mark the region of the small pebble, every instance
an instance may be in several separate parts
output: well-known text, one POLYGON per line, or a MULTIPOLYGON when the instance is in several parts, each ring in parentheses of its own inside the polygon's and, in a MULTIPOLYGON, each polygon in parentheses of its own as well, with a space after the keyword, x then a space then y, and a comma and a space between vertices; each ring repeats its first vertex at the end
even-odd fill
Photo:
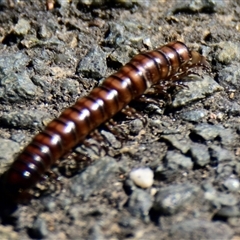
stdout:
POLYGON ((153 183, 153 179, 154 175, 152 170, 149 168, 137 168, 139 169, 132 170, 129 175, 131 180, 138 186, 142 188, 146 188, 151 187, 153 183))
POLYGON ((21 18, 20 18, 14 28, 15 33, 19 35, 25 35, 30 31, 31 27, 30 22, 28 20, 21 18))
POLYGON ((131 194, 128 200, 127 207, 128 211, 130 212, 132 216, 139 217, 144 221, 147 222, 149 221, 149 212, 152 206, 153 202, 152 196, 146 191, 138 188, 131 194))
POLYGON ((47 224, 45 220, 46 219, 44 219, 40 217, 38 217, 33 223, 33 224, 29 231, 30 231, 30 233, 33 238, 40 239, 45 238, 48 234, 47 224))
POLYGON ((226 188, 230 191, 235 192, 237 192, 239 189, 240 184, 238 179, 231 178, 227 178, 229 179, 226 179, 224 183, 223 183, 226 188))
POLYGON ((153 47, 152 46, 151 39, 147 37, 148 38, 143 39, 143 43, 148 49, 152 49, 153 47))

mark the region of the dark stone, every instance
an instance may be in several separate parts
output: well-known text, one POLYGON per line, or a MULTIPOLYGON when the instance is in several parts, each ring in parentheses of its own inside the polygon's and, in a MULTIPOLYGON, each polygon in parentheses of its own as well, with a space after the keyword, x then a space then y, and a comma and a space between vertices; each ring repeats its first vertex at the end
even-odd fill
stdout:
POLYGON ((107 65, 106 60, 106 54, 98 45, 94 45, 89 51, 86 56, 82 58, 78 65, 77 69, 77 73, 80 74, 81 74, 86 77, 94 78, 98 80, 106 76, 107 65))
POLYGON ((173 225, 170 230, 169 233, 169 237, 172 239, 189 239, 193 240, 206 239, 216 239, 227 240, 232 238, 234 232, 233 231, 229 226, 224 223, 220 222, 212 222, 203 220, 195 219, 190 219, 192 220, 187 220, 173 225))
POLYGON ((5 113, 0 116, 0 121, 2 125, 6 127, 10 127, 20 129, 20 128, 25 129, 34 129, 38 128, 39 129, 43 128, 46 122, 50 120, 50 116, 51 115, 46 112, 41 111, 37 110, 26 110, 22 111, 14 111, 9 113, 5 113))
POLYGON ((6 102, 18 102, 24 99, 28 100, 36 98, 36 93, 37 89, 36 87, 31 80, 26 72, 24 73, 18 74, 12 73, 0 79, 0 99, 6 102))
POLYGON ((206 117, 208 113, 208 111, 203 109, 199 110, 196 110, 186 111, 180 114, 180 117, 184 120, 192 122, 199 122, 201 119, 206 117))
POLYGON ((166 165, 166 167, 167 169, 176 171, 184 169, 185 170, 191 170, 193 166, 193 162, 192 162, 191 158, 185 156, 181 154, 174 151, 168 151, 165 157, 166 165))
POLYGON ((197 80, 193 81, 189 81, 187 84, 188 88, 186 88, 178 92, 175 97, 171 105, 175 108, 181 107, 186 105, 194 101, 202 99, 214 93, 215 92, 222 91, 223 89, 220 85, 215 82, 211 77, 207 76, 202 79, 197 80))
POLYGON ((153 200, 150 194, 147 192, 141 189, 135 189, 130 196, 127 203, 127 208, 130 213, 135 217, 139 217, 143 219, 145 221, 149 221, 149 213, 151 206, 152 208, 153 200))
POLYGON ((100 159, 95 163, 91 166, 88 167, 85 171, 71 179, 72 184, 71 186, 71 190, 75 197, 80 197, 87 201, 91 194, 100 189, 105 185, 109 177, 114 174, 117 170, 118 166, 116 162, 113 158, 107 157, 105 157, 100 159))
POLYGON ((45 220, 39 217, 37 217, 37 218, 33 223, 32 227, 29 229, 29 233, 31 237, 36 239, 40 239, 44 238, 48 236, 48 233, 47 224, 45 220))
POLYGON ((156 211, 160 211, 160 213, 168 215, 172 215, 180 211, 185 206, 191 202, 195 198, 197 193, 200 191, 200 187, 190 184, 178 184, 176 185, 171 185, 171 186, 160 189, 155 196, 154 208, 156 211))

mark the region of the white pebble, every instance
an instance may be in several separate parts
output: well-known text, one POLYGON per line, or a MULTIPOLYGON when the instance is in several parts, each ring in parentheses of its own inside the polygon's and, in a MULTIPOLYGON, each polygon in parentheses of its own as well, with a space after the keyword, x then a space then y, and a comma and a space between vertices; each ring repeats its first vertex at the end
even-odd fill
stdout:
POLYGON ((135 184, 136 185, 142 188, 146 188, 151 187, 153 183, 153 179, 154 175, 152 170, 149 168, 139 168, 131 171, 129 177, 130 175, 130 178, 135 184))

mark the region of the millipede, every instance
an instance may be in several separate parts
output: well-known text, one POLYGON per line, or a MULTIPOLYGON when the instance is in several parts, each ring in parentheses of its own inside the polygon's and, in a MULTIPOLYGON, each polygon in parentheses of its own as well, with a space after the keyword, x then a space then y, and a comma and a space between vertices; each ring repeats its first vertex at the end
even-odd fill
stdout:
POLYGON ((132 100, 137 98, 144 94, 149 88, 156 87, 157 91, 163 91, 173 85, 177 85, 182 78, 195 73, 198 68, 208 71, 210 70, 210 65, 200 53, 191 50, 183 43, 179 41, 175 41, 151 51, 141 53, 133 57, 127 64, 123 66, 115 73, 106 78, 101 85, 93 89, 90 94, 77 100, 74 105, 64 110, 59 117, 53 120, 47 125, 43 131, 37 134, 18 156, 9 168, 3 175, 3 183, 5 196, 11 196, 12 199, 19 199, 22 193, 27 192, 36 185, 46 171, 62 156, 79 143, 83 141, 88 135, 100 125, 111 119, 117 113, 127 106, 132 100))

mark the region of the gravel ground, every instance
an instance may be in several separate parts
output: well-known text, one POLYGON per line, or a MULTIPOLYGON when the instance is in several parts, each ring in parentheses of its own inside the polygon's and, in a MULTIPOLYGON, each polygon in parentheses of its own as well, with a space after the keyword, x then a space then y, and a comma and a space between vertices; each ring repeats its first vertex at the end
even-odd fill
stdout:
POLYGON ((239 125, 240 105, 239 83, 240 73, 240 1, 187 0, 183 1, 147 0, 142 1, 120 0, 111 1, 103 0, 56 0, 53 6, 49 0, 47 10, 45 1, 28 1, 0 0, 0 154, 1 174, 5 171, 16 155, 31 139, 38 132, 64 109, 86 94, 107 76, 116 70, 138 52, 152 49, 174 40, 184 41, 190 48, 202 53, 212 65, 212 75, 206 75, 202 78, 194 78, 187 83, 188 87, 172 92, 172 100, 161 98, 153 103, 133 104, 143 117, 145 122, 138 118, 128 118, 121 115, 117 116, 115 130, 122 132, 122 136, 113 134, 103 127, 99 129, 102 139, 98 136, 88 139, 90 147, 80 145, 55 165, 46 180, 40 183, 33 191, 35 198, 27 205, 19 205, 10 216, 2 217, 0 228, 0 239, 185 239, 240 239, 240 184, 239 180, 240 170, 240 129, 239 125), (136 168, 143 168, 136 173, 149 176, 148 183, 129 173, 136 168))

